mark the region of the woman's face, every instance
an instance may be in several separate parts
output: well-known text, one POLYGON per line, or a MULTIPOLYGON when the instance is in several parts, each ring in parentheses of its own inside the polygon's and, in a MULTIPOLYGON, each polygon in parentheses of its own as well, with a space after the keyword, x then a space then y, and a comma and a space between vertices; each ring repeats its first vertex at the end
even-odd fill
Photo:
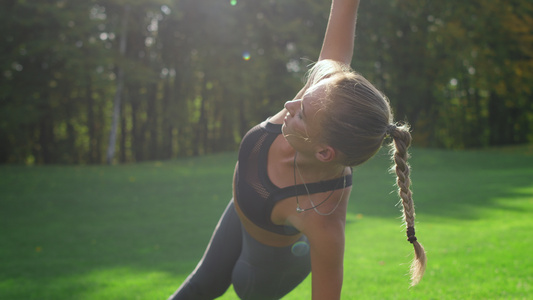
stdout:
POLYGON ((285 118, 282 128, 283 135, 292 147, 299 152, 312 151, 314 146, 320 141, 321 130, 320 123, 323 112, 323 104, 326 94, 325 90, 326 84, 326 79, 320 83, 310 88, 306 91, 301 99, 296 99, 285 103, 285 107, 288 112, 285 118))

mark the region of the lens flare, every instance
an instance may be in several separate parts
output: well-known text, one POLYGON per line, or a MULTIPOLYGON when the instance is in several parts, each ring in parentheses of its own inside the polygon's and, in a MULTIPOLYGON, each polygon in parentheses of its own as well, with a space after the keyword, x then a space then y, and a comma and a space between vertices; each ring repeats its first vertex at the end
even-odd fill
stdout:
POLYGON ((303 256, 308 254, 309 250, 309 246, 307 242, 303 241, 299 241, 292 245, 291 250, 292 254, 296 256, 303 256))
POLYGON ((237 0, 231 0, 230 3, 233 7, 234 6, 237 4, 237 0))
POLYGON ((242 55, 243 59, 247 61, 250 60, 251 57, 249 52, 248 51, 244 51, 242 55))

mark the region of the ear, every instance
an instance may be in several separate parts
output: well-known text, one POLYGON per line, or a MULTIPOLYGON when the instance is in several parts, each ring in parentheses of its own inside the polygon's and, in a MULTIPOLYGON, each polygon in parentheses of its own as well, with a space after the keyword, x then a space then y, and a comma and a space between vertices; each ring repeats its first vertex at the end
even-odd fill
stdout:
POLYGON ((320 161, 325 162, 329 162, 333 161, 336 157, 336 152, 334 148, 330 146, 326 145, 321 145, 321 147, 319 148, 315 154, 316 158, 320 161))

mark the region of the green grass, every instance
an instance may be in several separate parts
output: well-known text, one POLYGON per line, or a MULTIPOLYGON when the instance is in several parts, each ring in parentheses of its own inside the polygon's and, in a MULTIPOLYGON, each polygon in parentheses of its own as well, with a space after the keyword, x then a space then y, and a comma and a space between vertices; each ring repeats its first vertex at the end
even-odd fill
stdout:
MULTIPOLYGON (((237 153, 226 153, 207 157, 117 166, 0 166, 0 299, 164 299, 178 287, 201 257, 212 231, 231 196, 232 173, 237 153)), ((370 162, 356 169, 348 217, 343 299, 533 299, 533 195, 533 147, 524 147, 461 152, 421 149, 413 149, 411 162, 414 197, 417 210, 417 236, 427 250, 428 266, 425 277, 418 286, 410 288, 406 274, 412 255, 412 246, 406 241, 393 185, 394 179, 388 172, 389 162, 386 153, 382 152, 370 162)), ((309 278, 284 299, 311 299, 309 278)), ((237 299, 232 288, 220 299, 237 299)))

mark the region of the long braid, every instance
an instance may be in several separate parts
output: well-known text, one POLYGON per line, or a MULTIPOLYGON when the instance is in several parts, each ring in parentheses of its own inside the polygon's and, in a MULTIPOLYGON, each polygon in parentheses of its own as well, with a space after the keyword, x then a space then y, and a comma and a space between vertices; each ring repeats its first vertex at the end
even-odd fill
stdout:
POLYGON ((390 125, 387 131, 393 139, 393 159, 395 163, 394 170, 397 176, 398 193, 401 199, 403 210, 403 214, 404 220, 407 226, 407 233, 408 241, 413 244, 415 253, 415 258, 412 263, 410 268, 411 280, 411 286, 418 284, 422 277, 425 271, 427 258, 423 247, 416 239, 414 225, 415 213, 414 204, 410 187, 410 167, 407 161, 409 157, 408 151, 412 138, 409 132, 409 127, 405 125, 400 127, 394 125, 390 125))

